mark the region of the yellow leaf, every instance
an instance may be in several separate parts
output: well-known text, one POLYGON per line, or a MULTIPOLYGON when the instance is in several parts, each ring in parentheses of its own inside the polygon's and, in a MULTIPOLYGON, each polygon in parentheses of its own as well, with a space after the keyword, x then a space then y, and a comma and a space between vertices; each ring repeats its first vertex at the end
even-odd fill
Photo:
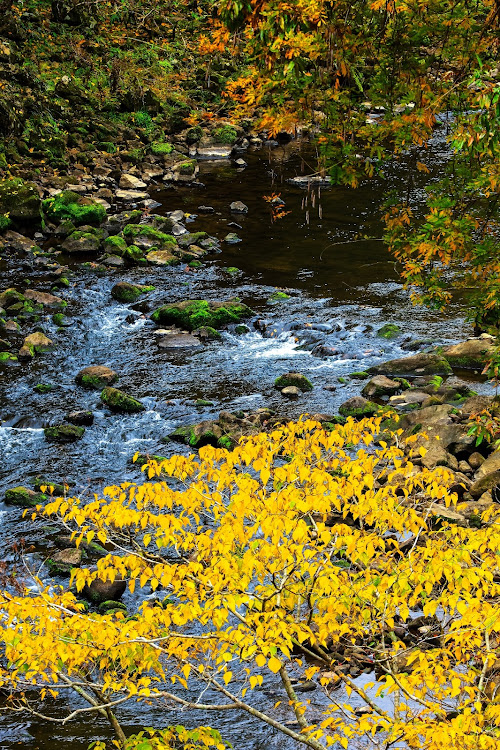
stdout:
POLYGON ((271 657, 268 662, 268 667, 273 673, 277 673, 281 668, 282 665, 280 660, 275 657, 271 657))

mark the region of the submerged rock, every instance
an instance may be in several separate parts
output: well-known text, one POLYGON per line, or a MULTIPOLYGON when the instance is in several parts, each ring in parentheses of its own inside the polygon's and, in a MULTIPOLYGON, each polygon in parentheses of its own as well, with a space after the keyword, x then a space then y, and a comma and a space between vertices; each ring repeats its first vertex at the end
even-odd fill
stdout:
POLYGON ((83 426, 91 426, 94 421, 94 415, 92 411, 78 411, 70 412, 66 417, 67 421, 74 425, 83 426))
POLYGON ((118 380, 118 374, 108 367, 101 365, 97 365, 84 368, 76 375, 75 379, 76 383, 85 387, 100 390, 104 387, 112 384, 118 380))
POLYGON ((100 604, 109 600, 117 601, 121 598, 126 589, 126 584, 125 580, 105 581, 99 579, 94 579, 89 585, 85 585, 82 592, 85 597, 95 604, 100 604))
POLYGON ((37 290, 28 289, 24 293, 24 298, 32 301, 45 307, 54 308, 60 307, 66 305, 62 298, 56 296, 49 293, 41 292, 37 290))
POLYGON ((109 386, 104 388, 101 394, 101 399, 111 410, 118 411, 129 413, 144 411, 146 407, 140 401, 118 389, 109 386))

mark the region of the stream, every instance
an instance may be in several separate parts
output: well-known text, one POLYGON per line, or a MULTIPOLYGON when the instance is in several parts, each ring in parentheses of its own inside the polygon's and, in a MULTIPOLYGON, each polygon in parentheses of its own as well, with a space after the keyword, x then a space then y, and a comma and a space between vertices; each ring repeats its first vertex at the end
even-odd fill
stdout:
MULTIPOLYGON (((207 256, 202 269, 145 267, 108 271, 104 277, 66 257, 73 272, 69 289, 56 292, 67 300, 72 325, 61 332, 46 314, 41 327, 57 346, 53 352, 37 356, 30 364, 0 364, 0 497, 9 486, 26 485, 37 475, 73 484, 72 494, 90 495, 108 484, 140 478, 131 460, 135 452, 169 455, 188 448, 160 440, 178 426, 216 417, 221 410, 252 410, 267 406, 291 420, 305 413, 336 413, 340 404, 361 391, 363 381, 347 379, 349 374, 389 358, 406 356, 429 345, 454 343, 471 333, 458 300, 443 314, 413 306, 401 285, 394 263, 380 239, 382 228, 378 215, 384 185, 375 181, 356 190, 338 187, 315 190, 314 207, 309 193, 286 179, 301 173, 303 156, 297 143, 271 150, 261 149, 245 155, 248 166, 239 170, 230 162, 201 162, 199 177, 205 188, 161 188, 150 195, 162 205, 154 211, 161 214, 180 209, 191 216, 186 225, 190 231, 205 231, 221 240, 221 252, 207 256), (244 334, 225 329, 220 342, 207 343, 200 350, 159 350, 154 325, 146 314, 165 302, 186 299, 227 299, 236 295, 256 312, 244 334), (99 400, 99 393, 76 386, 74 377, 81 368, 96 364, 109 366, 119 374, 118 388, 143 401, 147 411, 128 415, 112 413, 99 400), (65 445, 46 442, 42 428, 63 422, 65 414, 73 410, 92 409, 95 421, 79 442, 65 445), (295 400, 286 400, 273 386, 276 376, 296 370, 309 377, 315 388, 295 400), (136 306, 113 301, 109 289, 119 280, 155 286, 136 306), (289 213, 274 223, 264 195, 280 193, 289 213), (401 334, 391 341, 377 336, 378 329, 387 322, 401 326, 401 334), (248 214, 230 214, 229 203, 241 199, 248 207, 248 214), (40 382, 54 385, 50 393, 38 394, 33 388, 40 382), (233 230, 243 241, 230 245, 222 239, 233 230), (318 345, 332 349, 334 356, 318 357, 318 345), (290 298, 268 301, 275 291, 285 291, 290 298), (201 204, 212 206, 215 213, 198 213, 201 204), (213 406, 196 407, 197 398, 213 402, 213 406), (242 269, 236 276, 223 271, 228 266, 242 269)), ((146 706, 122 709, 120 717, 127 730, 177 723, 213 723, 238 750, 290 747, 290 741, 244 716, 171 713, 146 706)), ((0 714, 0 749, 9 750, 22 746, 28 750, 84 750, 92 740, 109 736, 107 725, 98 718, 62 727, 0 714)), ((21 509, 0 504, 0 538, 6 559, 12 542, 27 531, 21 509)), ((30 280, 36 289, 45 275, 27 260, 16 267, 0 260, 0 290, 30 280)), ((432 159, 437 168, 445 157, 446 144, 439 132, 433 143, 432 159)), ((393 186, 404 185, 404 163, 393 167, 393 186)), ((263 685, 262 706, 274 699, 271 686, 263 685)), ((480 392, 489 386, 476 382, 474 388, 480 392)), ((413 195, 418 203, 420 188, 416 186, 413 195)))

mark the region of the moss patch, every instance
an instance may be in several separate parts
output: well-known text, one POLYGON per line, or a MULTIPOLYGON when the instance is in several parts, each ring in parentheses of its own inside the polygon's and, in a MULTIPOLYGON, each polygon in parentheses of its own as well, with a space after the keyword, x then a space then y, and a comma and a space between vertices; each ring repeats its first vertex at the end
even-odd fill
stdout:
POLYGON ((295 386, 304 392, 313 390, 313 385, 305 375, 298 373, 287 373, 280 376, 274 382, 275 389, 276 388, 282 389, 289 386, 295 386))
POLYGON ((231 300, 227 302, 211 302, 204 300, 186 300, 181 302, 161 307, 154 311, 151 318, 158 323, 171 325, 173 324, 190 331, 205 327, 217 329, 229 323, 237 323, 253 314, 251 309, 246 305, 235 300, 231 300))
POLYGON ((87 224, 98 224, 104 221, 106 217, 106 209, 102 206, 71 191, 64 191, 53 198, 49 198, 43 201, 43 210, 46 217, 52 221, 59 222, 69 220, 76 226, 87 224))
POLYGON ((112 387, 105 387, 101 393, 101 400, 112 410, 130 413, 140 412, 145 410, 144 404, 120 390, 112 387))

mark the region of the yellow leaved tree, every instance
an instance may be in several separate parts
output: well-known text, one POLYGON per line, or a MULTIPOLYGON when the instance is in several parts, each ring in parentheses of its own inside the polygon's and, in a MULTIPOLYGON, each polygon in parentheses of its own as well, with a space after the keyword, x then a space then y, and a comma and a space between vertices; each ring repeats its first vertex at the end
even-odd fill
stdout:
POLYGON ((225 747, 224 738, 208 726, 196 727, 196 711, 245 713, 307 747, 470 749, 500 747, 500 703, 496 698, 500 668, 500 539, 497 506, 492 505, 471 525, 459 525, 451 474, 442 468, 429 471, 407 458, 398 444, 378 440, 381 420, 348 421, 329 432, 313 421, 303 420, 242 441, 233 452, 205 446, 196 457, 177 456, 146 467, 149 482, 111 487, 86 505, 77 499, 56 498, 38 512, 57 518, 72 531, 77 544, 98 540, 112 550, 98 562, 96 570, 75 569, 72 578, 78 593, 96 578, 106 581, 126 580, 139 599, 136 614, 89 612, 73 592, 39 584, 20 595, 5 589, 0 598, 2 653, 0 676, 5 708, 32 713, 52 722, 82 721, 97 712, 106 716, 114 730, 114 744, 120 748, 225 747), (158 703, 165 711, 187 709, 192 727, 175 726, 127 736, 119 715, 126 702, 158 703), (64 717, 51 714, 53 694, 80 695, 64 717))

